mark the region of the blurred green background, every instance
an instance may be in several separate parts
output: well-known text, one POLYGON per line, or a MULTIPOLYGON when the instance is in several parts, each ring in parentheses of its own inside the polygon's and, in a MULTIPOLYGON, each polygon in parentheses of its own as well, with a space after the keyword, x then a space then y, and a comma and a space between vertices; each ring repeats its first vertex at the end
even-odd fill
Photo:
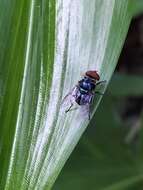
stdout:
POLYGON ((53 189, 56 190, 68 190, 72 189, 77 190, 143 190, 143 15, 140 15, 132 21, 124 47, 120 57, 119 62, 114 75, 98 109, 88 128, 82 137, 78 145, 67 162, 58 179, 53 189))

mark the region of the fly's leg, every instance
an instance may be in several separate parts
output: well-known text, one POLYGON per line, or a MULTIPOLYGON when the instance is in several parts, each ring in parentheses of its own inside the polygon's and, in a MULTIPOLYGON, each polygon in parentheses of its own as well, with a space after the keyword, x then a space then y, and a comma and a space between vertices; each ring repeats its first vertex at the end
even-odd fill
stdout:
POLYGON ((91 106, 93 102, 93 98, 94 94, 92 92, 91 96, 91 100, 90 98, 88 105, 87 103, 88 115, 88 119, 90 122, 91 116, 91 106))
POLYGON ((70 111, 73 111, 78 109, 78 107, 73 108, 72 109, 70 105, 70 109, 69 109, 65 111, 66 113, 70 111))
POLYGON ((68 111, 73 111, 78 109, 78 107, 76 107, 71 109, 68 111))
POLYGON ((103 95, 105 94, 98 91, 96 91, 94 93, 99 95, 103 95))
POLYGON ((91 116, 91 103, 87 105, 88 107, 88 119, 90 122, 91 116))
POLYGON ((96 85, 100 85, 100 84, 108 82, 105 80, 104 81, 100 81, 96 83, 96 85))
POLYGON ((71 109, 73 105, 73 103, 71 103, 70 107, 65 111, 66 113, 70 111, 71 111, 71 109))
MULTIPOLYGON (((100 81, 96 83, 96 86, 102 84, 102 83, 106 83, 106 80, 102 81, 100 81)), ((95 91, 94 94, 103 95, 105 94, 98 91, 95 91)))

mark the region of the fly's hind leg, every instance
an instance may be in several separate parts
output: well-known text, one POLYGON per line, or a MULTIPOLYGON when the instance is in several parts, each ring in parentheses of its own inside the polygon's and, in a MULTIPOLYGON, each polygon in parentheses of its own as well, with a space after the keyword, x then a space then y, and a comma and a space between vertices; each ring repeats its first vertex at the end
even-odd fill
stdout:
POLYGON ((91 103, 87 105, 88 115, 88 119, 90 122, 91 116, 91 103))
POLYGON ((86 106, 87 106, 88 115, 88 119, 90 122, 91 116, 91 106, 93 102, 93 94, 91 94, 91 98, 86 106))
POLYGON ((91 115, 90 110, 89 108, 88 117, 89 122, 90 121, 91 115))
POLYGON ((78 109, 78 107, 73 107, 75 108, 72 108, 68 111, 73 111, 78 109))

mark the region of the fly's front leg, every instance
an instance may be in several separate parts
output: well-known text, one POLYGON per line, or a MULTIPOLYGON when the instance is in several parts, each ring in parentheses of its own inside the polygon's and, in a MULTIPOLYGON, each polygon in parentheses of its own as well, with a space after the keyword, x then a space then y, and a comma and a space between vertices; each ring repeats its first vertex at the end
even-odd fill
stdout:
POLYGON ((102 84, 102 83, 106 83, 107 81, 105 79, 104 81, 100 81, 96 83, 96 86, 102 84))
MULTIPOLYGON (((106 80, 102 81, 100 81, 96 83, 96 86, 102 84, 102 83, 106 83, 106 80)), ((105 94, 98 91, 95 91, 94 94, 103 95, 105 94)))

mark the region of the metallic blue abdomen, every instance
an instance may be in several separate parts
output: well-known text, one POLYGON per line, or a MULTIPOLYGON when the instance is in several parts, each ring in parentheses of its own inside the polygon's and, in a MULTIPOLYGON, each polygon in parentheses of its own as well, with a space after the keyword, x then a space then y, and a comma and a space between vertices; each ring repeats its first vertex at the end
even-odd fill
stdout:
POLYGON ((92 100, 93 96, 94 95, 90 93, 86 93, 84 94, 80 92, 82 91, 79 90, 76 95, 75 101, 80 105, 83 105, 90 104, 92 100))

